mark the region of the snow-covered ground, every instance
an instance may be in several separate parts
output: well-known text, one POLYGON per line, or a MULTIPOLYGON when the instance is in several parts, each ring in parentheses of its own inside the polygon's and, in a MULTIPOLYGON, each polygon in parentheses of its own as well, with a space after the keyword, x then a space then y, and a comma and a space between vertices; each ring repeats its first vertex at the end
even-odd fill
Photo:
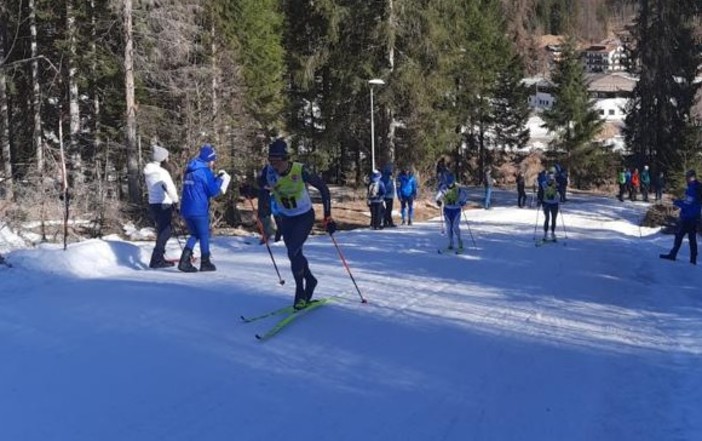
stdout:
MULTIPOLYGON (((344 299, 313 311, 267 342, 258 342, 253 335, 270 327, 276 319, 244 324, 238 316, 268 311, 291 303, 293 286, 283 245, 272 246, 286 284, 280 287, 265 247, 245 244, 242 238, 216 238, 212 251, 217 273, 183 274, 174 269, 154 271, 146 268, 152 244, 94 240, 70 246, 66 252, 55 246, 13 251, 7 256, 14 268, 0 267, 0 441, 295 440, 376 441, 491 440, 701 440, 702 431, 702 268, 689 265, 686 241, 677 262, 661 261, 657 256, 671 247, 672 237, 638 226, 645 205, 593 197, 575 197, 563 207, 565 225, 559 221, 559 244, 534 247, 536 210, 513 208, 517 196, 499 193, 495 209, 466 211, 477 248, 464 228, 465 256, 439 255, 436 248, 446 245, 437 221, 392 230, 339 232, 335 236, 368 303, 362 305, 329 237, 311 237, 305 251, 320 282, 316 296, 341 295, 344 299)), ((169 255, 178 256, 178 242, 170 241, 169 255)))

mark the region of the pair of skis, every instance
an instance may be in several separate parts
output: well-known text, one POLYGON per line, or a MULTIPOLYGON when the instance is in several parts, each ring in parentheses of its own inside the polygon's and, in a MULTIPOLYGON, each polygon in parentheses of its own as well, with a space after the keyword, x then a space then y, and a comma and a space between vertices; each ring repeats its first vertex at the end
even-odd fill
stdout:
POLYGON ((456 248, 452 248, 446 247, 448 248, 440 248, 437 250, 438 254, 452 254, 461 255, 464 253, 464 249, 462 247, 456 248))
POLYGON ((256 316, 251 317, 239 316, 244 323, 251 323, 271 317, 280 316, 284 316, 277 321, 268 331, 254 335, 259 340, 264 341, 269 339, 277 334, 297 319, 313 310, 317 309, 325 305, 334 300, 334 297, 328 297, 313 300, 305 307, 301 309, 296 309, 292 306, 289 306, 256 316))

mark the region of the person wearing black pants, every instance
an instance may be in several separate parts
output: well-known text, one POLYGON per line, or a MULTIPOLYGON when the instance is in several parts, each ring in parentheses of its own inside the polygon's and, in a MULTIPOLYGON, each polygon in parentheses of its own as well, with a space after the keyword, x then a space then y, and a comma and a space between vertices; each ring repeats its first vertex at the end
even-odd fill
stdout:
POLYGON ((328 187, 318 176, 310 172, 302 163, 289 161, 287 143, 279 138, 269 146, 268 164, 262 169, 259 179, 259 213, 263 216, 270 216, 270 203, 265 203, 273 194, 280 218, 280 229, 286 248, 296 286, 293 304, 295 309, 303 309, 311 302, 313 294, 318 282, 310 270, 307 258, 303 255, 303 247, 313 227, 315 215, 310 196, 307 188, 308 184, 318 189, 321 196, 324 213, 324 227, 329 234, 336 232, 336 225, 331 216, 331 199, 328 187))
POLYGON ((526 204, 527 199, 527 195, 525 189, 525 179, 523 173, 520 171, 517 176, 517 181, 516 179, 517 184, 518 196, 518 207, 523 208, 526 204))
POLYGON ((675 200, 674 205, 680 209, 679 220, 673 247, 668 254, 661 254, 659 258, 676 261, 677 254, 682 244, 683 239, 687 234, 690 248, 690 263, 696 266, 698 253, 697 234, 697 225, 700 221, 702 206, 702 187, 696 178, 696 174, 694 170, 689 170, 686 174, 686 178, 688 182, 684 199, 675 200))
POLYGON ((167 169, 163 167, 168 161, 169 152, 161 146, 155 145, 152 148, 152 161, 146 164, 144 172, 148 194, 150 213, 156 226, 156 243, 148 266, 153 269, 172 267, 175 263, 165 260, 165 246, 172 233, 171 223, 175 204, 179 201, 178 194, 170 174, 167 169))
POLYGON ((550 173, 544 186, 543 205, 543 209, 545 217, 544 226, 544 235, 543 239, 544 241, 548 240, 548 235, 549 223, 550 221, 551 237, 551 241, 556 241, 555 231, 557 218, 559 209, 559 193, 554 174, 550 173))

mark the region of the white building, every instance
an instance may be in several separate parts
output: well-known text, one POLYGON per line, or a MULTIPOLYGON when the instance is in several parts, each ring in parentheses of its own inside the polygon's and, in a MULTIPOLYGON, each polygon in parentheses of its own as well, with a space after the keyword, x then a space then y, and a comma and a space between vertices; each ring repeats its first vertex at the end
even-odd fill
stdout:
POLYGON ((623 72, 626 68, 628 56, 623 45, 619 40, 606 40, 601 43, 589 46, 582 51, 582 57, 587 73, 602 73, 623 72))

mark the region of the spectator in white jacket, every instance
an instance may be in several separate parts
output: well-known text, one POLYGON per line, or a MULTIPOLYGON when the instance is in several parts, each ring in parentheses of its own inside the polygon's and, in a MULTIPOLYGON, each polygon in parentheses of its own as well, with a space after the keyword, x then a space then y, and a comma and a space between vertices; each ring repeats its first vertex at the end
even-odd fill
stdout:
POLYGON ((144 171, 149 200, 150 212, 156 225, 156 231, 157 235, 156 242, 149 265, 150 268, 161 268, 171 267, 175 264, 164 259, 165 246, 172 233, 172 228, 171 224, 173 211, 179 202, 178 193, 170 174, 161 164, 168 161, 169 153, 166 149, 155 144, 152 149, 152 161, 146 164, 144 171))

